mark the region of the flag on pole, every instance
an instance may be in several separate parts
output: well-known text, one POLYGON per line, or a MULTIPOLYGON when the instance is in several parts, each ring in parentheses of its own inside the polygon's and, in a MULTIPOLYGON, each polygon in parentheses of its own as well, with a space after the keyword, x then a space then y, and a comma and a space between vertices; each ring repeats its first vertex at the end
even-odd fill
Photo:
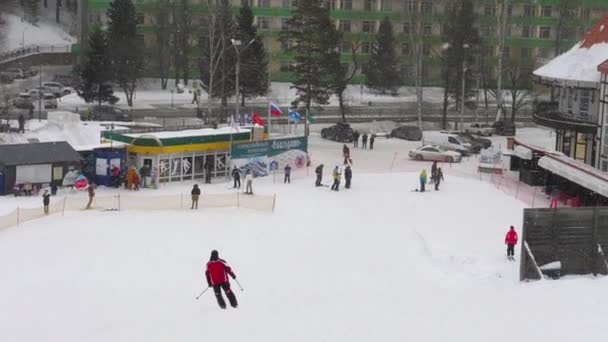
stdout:
POLYGON ((264 120, 258 115, 259 114, 254 112, 253 115, 253 123, 262 126, 264 126, 264 120))
POLYGON ((301 120, 301 115, 296 111, 289 110, 289 116, 293 121, 298 122, 301 120))
POLYGON ((270 105, 270 114, 273 116, 278 116, 282 115, 282 111, 279 106, 274 103, 271 102, 270 105))

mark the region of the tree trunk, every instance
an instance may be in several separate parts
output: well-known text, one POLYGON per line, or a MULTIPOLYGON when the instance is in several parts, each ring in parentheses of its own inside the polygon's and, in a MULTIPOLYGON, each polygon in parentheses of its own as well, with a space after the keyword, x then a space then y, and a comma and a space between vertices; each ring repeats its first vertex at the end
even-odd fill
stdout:
POLYGON ((450 79, 449 74, 450 76, 450 71, 448 67, 447 66, 447 59, 446 61, 445 79, 444 92, 443 106, 442 119, 442 129, 445 130, 447 129, 447 111, 449 95, 448 91, 450 79))
POLYGON ((339 102, 339 106, 341 114, 342 120, 344 122, 346 122, 344 103, 343 95, 343 91, 339 91, 337 95, 339 102))
MULTIPOLYGON (((503 52, 506 33, 506 20, 507 14, 506 12, 509 0, 503 0, 501 7, 500 13, 497 17, 498 35, 498 55, 497 78, 497 89, 496 93, 497 103, 497 110, 496 121, 500 120, 502 109, 502 80, 503 56, 503 52)), ((498 10, 498 0, 495 0, 495 5, 498 10)))
POLYGON ((60 14, 61 0, 56 0, 56 23, 60 23, 60 14))

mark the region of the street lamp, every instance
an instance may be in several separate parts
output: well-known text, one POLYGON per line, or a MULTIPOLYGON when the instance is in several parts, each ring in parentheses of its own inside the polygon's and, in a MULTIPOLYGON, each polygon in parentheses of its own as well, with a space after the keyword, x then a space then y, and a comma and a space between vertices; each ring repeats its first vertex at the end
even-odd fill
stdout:
POLYGON ((239 101, 240 95, 239 91, 240 89, 239 85, 240 63, 240 54, 252 44, 255 40, 255 38, 246 44, 243 48, 240 49, 237 47, 242 45, 240 40, 231 39, 232 46, 234 47, 236 54, 237 61, 236 62, 235 86, 235 100, 236 104, 235 109, 236 113, 235 114, 235 120, 237 116, 238 117, 240 109, 240 99, 239 101))

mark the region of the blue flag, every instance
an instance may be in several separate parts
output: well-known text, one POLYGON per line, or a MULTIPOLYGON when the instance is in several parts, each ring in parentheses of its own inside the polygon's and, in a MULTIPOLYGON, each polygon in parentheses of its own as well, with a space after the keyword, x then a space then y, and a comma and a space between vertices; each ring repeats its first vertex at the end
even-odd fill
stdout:
POLYGON ((295 111, 289 111, 289 116, 293 121, 298 122, 301 120, 301 117, 299 113, 295 111))

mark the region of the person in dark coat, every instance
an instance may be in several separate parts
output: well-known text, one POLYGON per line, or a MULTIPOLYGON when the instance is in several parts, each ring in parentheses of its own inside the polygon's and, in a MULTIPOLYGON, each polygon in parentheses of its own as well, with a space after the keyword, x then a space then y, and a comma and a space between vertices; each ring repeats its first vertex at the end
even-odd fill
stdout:
POLYGON ((233 188, 241 189, 240 188, 241 184, 240 177, 240 169, 239 169, 235 166, 234 165, 232 172, 232 176, 234 180, 234 183, 233 188))
POLYGON ((58 188, 57 182, 53 182, 51 186, 51 195, 54 196, 57 194, 58 188))
POLYGON ((47 215, 49 214, 50 196, 51 196, 48 191, 49 190, 45 190, 42 197, 43 197, 44 212, 46 216, 47 215))
POLYGON ((343 146, 343 153, 344 161, 344 165, 346 165, 350 163, 352 163, 352 161, 350 157, 350 150, 345 143, 343 146))
POLYGON ((359 135, 360 135, 358 131, 354 131, 353 134, 353 147, 355 148, 359 147, 358 146, 359 135))
POLYGON ((362 136, 362 148, 365 149, 367 148, 367 144, 368 136, 365 132, 362 136))
POLYGON ((191 196, 192 202, 191 209, 198 209, 198 203, 201 192, 200 187, 199 189, 198 184, 194 184, 194 185, 191 191, 191 196))
POLYGON ((140 175, 142 187, 146 188, 147 186, 147 179, 150 175, 150 169, 148 165, 144 164, 140 169, 140 175))
POLYGON ((316 176, 315 186, 322 186, 321 181, 322 183, 323 166, 325 165, 321 164, 317 166, 315 170, 316 176))
POLYGON ((350 189, 352 176, 352 170, 349 164, 348 167, 347 165, 344 172, 345 180, 345 187, 346 189, 350 189))
POLYGON ((374 146, 374 141, 375 143, 376 136, 375 134, 371 134, 370 141, 370 150, 373 150, 374 146))
POLYGON ((436 182, 435 181, 437 173, 437 161, 434 161, 431 168, 431 174, 430 183, 436 182))
POLYGON ((285 175, 284 179, 284 183, 290 183, 291 166, 288 164, 287 164, 284 169, 284 175, 285 175))
POLYGON ((438 191, 439 189, 440 182, 444 180, 443 173, 441 168, 437 168, 435 176, 435 190, 438 191))
POLYGON ((25 122, 26 122, 25 118, 23 114, 20 114, 18 118, 18 120, 19 128, 18 133, 25 133, 25 122))
POLYGON ((213 167, 210 161, 207 161, 206 165, 205 163, 205 182, 206 184, 210 184, 211 182, 211 174, 213 170, 213 167))
POLYGON ((219 307, 225 310, 226 306, 221 290, 223 289, 232 307, 236 309, 238 305, 236 297, 233 291, 231 290, 228 275, 229 275, 236 280, 236 276, 231 268, 225 260, 219 258, 219 254, 217 250, 213 250, 209 261, 206 266, 206 271, 205 273, 208 286, 213 288, 219 307))

